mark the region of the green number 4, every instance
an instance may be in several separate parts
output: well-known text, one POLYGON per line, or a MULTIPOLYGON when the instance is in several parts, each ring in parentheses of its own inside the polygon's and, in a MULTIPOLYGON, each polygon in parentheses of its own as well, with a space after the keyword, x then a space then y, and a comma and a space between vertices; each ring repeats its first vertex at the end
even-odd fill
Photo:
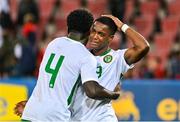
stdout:
POLYGON ((61 55, 59 58, 59 59, 55 67, 55 69, 53 69, 50 67, 55 56, 56 55, 52 53, 50 56, 50 58, 49 58, 47 63, 45 69, 46 72, 52 74, 49 84, 49 87, 52 88, 54 87, 55 82, 58 72, 59 71, 61 66, 64 59, 64 56, 61 55))

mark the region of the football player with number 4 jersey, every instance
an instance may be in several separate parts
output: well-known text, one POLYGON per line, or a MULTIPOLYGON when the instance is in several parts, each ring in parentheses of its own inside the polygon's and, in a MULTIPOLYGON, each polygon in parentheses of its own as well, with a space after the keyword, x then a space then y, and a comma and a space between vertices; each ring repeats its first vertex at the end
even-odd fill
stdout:
MULTIPOLYGON (((99 83, 107 89, 113 91, 119 85, 120 75, 123 74, 133 67, 133 64, 137 62, 147 54, 149 50, 149 45, 147 41, 138 33, 127 25, 122 23, 119 19, 111 15, 105 15, 95 20, 90 30, 90 34, 89 39, 87 46, 88 47, 92 49, 91 51, 95 56, 98 63, 97 70, 98 77, 100 81, 99 83), (115 51, 115 50, 109 48, 109 44, 112 40, 117 29, 120 31, 122 30, 132 41, 133 45, 133 47, 126 49, 120 50, 120 49, 115 51)), ((105 101, 95 100, 90 98, 84 93, 84 89, 81 87, 79 87, 73 103, 71 107, 72 114, 71 119, 73 121, 105 121, 109 122, 110 121, 114 122, 118 121, 114 111, 110 102, 110 101, 103 100, 105 101)))

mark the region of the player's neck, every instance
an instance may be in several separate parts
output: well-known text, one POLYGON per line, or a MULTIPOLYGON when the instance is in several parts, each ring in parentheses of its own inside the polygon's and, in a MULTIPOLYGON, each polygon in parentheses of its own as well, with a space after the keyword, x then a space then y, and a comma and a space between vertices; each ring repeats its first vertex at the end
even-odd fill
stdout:
POLYGON ((75 32, 70 32, 67 37, 74 40, 79 42, 84 43, 83 37, 85 36, 81 33, 75 32))
POLYGON ((110 48, 108 46, 102 49, 93 49, 92 51, 95 56, 99 56, 105 54, 110 48))

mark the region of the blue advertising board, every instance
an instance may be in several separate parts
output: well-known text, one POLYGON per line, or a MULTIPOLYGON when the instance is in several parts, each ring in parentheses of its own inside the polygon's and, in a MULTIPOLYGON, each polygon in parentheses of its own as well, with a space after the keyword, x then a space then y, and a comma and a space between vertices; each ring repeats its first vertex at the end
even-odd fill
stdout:
POLYGON ((16 121, 20 120, 20 117, 14 114, 14 110, 13 110, 16 104, 21 101, 26 100, 28 99, 33 90, 36 83, 36 80, 33 78, 21 78, 11 79, 7 78, 9 79, 0 79, 0 121, 11 121, 16 120, 16 121))
POLYGON ((133 81, 126 81, 122 83, 122 95, 119 100, 112 102, 119 120, 128 120, 145 121, 149 120, 150 121, 158 121, 162 120, 171 121, 176 121, 180 120, 180 82, 178 81, 164 80, 160 81, 148 80, 133 81))
MULTIPOLYGON (((159 121, 163 120, 168 121, 180 121, 180 81, 170 80, 126 80, 122 83, 122 87, 121 89, 122 93, 120 98, 117 100, 112 102, 113 107, 119 120, 130 120, 141 121, 159 121)), ((22 78, 20 79, 0 79, 0 120, 20 120, 20 118, 13 114, 13 107, 14 109, 16 103, 23 100, 28 99, 32 92, 36 83, 36 79, 34 78, 22 78)))

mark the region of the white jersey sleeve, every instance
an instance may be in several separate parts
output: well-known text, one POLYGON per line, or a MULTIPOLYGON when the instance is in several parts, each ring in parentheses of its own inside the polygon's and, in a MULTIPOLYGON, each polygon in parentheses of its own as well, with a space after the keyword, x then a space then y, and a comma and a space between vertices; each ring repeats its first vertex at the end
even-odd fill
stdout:
POLYGON ((128 70, 133 68, 134 66, 134 64, 131 65, 127 64, 127 63, 124 57, 125 53, 127 49, 122 49, 124 50, 118 50, 119 54, 118 52, 119 56, 119 66, 122 70, 121 69, 121 73, 126 73, 128 70))
POLYGON ((82 60, 81 65, 82 63, 81 70, 81 76, 82 84, 87 81, 92 80, 97 81, 98 83, 98 78, 96 72, 97 65, 97 61, 93 55, 89 55, 84 58, 82 60))

